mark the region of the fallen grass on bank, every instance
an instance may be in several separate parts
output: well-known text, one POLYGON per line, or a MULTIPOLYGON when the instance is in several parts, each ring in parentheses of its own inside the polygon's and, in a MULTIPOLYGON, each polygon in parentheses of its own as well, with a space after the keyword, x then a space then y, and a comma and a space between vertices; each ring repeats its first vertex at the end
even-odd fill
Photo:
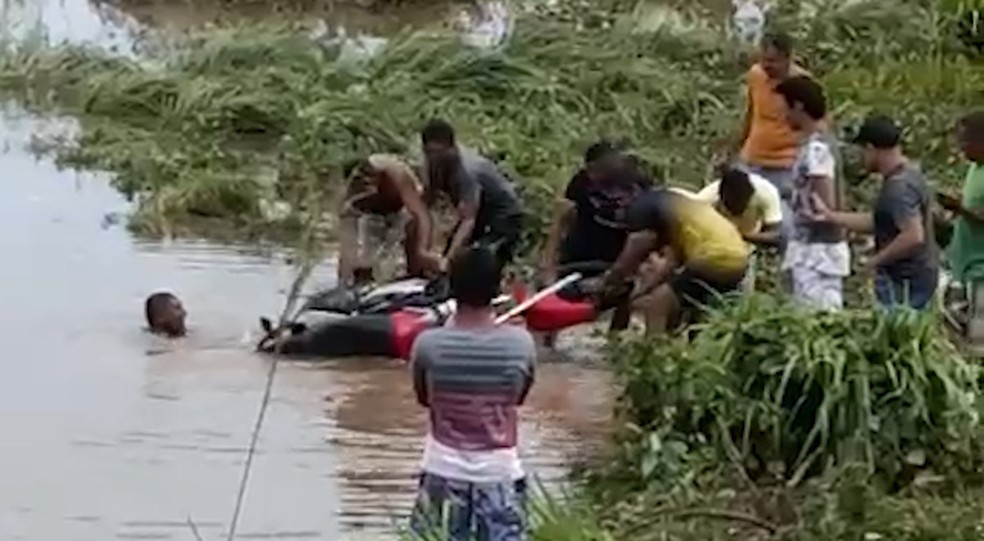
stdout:
MULTIPOLYGON (((375 58, 355 62, 339 44, 315 41, 291 29, 249 27, 209 33, 174 47, 151 50, 141 65, 97 51, 74 48, 38 49, 10 46, 0 61, 0 86, 34 106, 76 116, 83 128, 79 141, 57 151, 62 164, 108 170, 116 174, 116 186, 139 201, 137 226, 151 230, 204 217, 241 225, 288 219, 306 206, 305 200, 337 189, 342 161, 372 151, 415 152, 417 130, 428 117, 447 117, 459 128, 464 142, 500 159, 517 177, 530 210, 530 244, 539 238, 549 201, 569 177, 584 147, 599 134, 625 138, 664 180, 689 187, 706 181, 711 158, 721 141, 734 133, 740 116, 742 67, 736 45, 723 37, 723 30, 693 15, 645 25, 646 16, 583 9, 565 17, 523 16, 512 39, 502 51, 484 52, 462 47, 456 36, 396 35, 375 58)), ((896 113, 912 127, 911 148, 945 184, 956 177, 950 127, 956 115, 982 100, 984 70, 955 44, 945 18, 918 2, 900 2, 908 16, 927 18, 917 31, 899 33, 897 11, 870 8, 876 3, 821 0, 784 8, 780 21, 800 34, 807 63, 825 79, 839 118, 846 125, 874 107, 896 113)))

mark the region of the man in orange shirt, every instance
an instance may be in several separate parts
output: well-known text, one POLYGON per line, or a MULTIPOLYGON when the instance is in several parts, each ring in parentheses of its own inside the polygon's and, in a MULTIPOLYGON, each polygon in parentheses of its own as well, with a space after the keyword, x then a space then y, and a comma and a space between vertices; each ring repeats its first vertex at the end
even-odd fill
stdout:
POLYGON ((786 120, 786 105, 782 96, 776 92, 776 87, 789 77, 809 74, 792 61, 792 38, 785 33, 774 33, 763 37, 759 60, 751 68, 746 76, 747 94, 747 106, 741 138, 740 165, 750 173, 756 174, 767 179, 778 189, 783 202, 782 243, 783 247, 792 227, 789 203, 791 197, 795 163, 801 136, 791 128, 786 120))

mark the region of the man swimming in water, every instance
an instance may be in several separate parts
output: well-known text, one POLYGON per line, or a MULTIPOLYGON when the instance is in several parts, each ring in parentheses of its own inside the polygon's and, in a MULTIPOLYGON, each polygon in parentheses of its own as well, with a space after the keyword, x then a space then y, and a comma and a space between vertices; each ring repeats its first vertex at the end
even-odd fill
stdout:
POLYGON ((157 292, 148 297, 145 302, 145 316, 149 330, 154 333, 164 335, 172 338, 181 337, 186 334, 185 318, 187 314, 181 302, 175 295, 165 292, 157 292))
POLYGON ((447 243, 441 267, 446 269, 448 260, 463 252, 471 245, 483 245, 492 248, 501 266, 511 263, 520 240, 523 214, 522 204, 511 181, 494 162, 476 153, 459 147, 453 127, 444 120, 432 120, 421 130, 421 142, 426 157, 430 198, 441 192, 450 199, 456 210, 456 225, 447 243))
POLYGON ((736 227, 709 204, 668 189, 651 189, 640 195, 629 209, 627 220, 630 234, 620 255, 602 281, 599 301, 604 305, 624 294, 625 282, 656 252, 660 254, 658 269, 643 281, 640 290, 654 289, 643 304, 648 333, 664 333, 685 307, 699 307, 712 301, 716 295, 728 293, 739 288, 746 271, 750 250, 736 227))
POLYGON ((378 260, 391 232, 395 229, 401 230, 407 275, 419 276, 429 271, 437 271, 434 258, 428 256, 431 236, 431 220, 423 199, 421 183, 410 166, 396 156, 384 154, 374 154, 365 159, 349 163, 346 167, 344 173, 349 182, 346 199, 342 211, 342 235, 338 271, 338 282, 351 285, 359 268, 372 267, 372 262, 378 260))

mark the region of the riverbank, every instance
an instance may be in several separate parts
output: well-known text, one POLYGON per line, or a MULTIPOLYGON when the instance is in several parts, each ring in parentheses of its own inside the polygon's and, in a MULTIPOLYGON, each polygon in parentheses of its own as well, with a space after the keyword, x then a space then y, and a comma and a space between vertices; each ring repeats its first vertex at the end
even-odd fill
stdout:
MULTIPOLYGON (((338 186, 342 161, 369 151, 415 152, 417 128, 429 116, 447 117, 459 127, 463 140, 502 160, 517 173, 533 219, 529 241, 536 242, 548 202, 567 179, 585 145, 600 134, 626 138, 660 178, 687 187, 702 183, 719 142, 735 132, 740 114, 742 62, 720 24, 688 13, 678 16, 582 11, 568 17, 524 13, 506 47, 493 53, 464 47, 456 34, 415 32, 376 42, 376 52, 283 28, 235 27, 198 34, 160 48, 149 47, 140 61, 95 50, 69 47, 8 49, 0 66, 0 87, 33 107, 65 113, 80 120, 80 137, 51 147, 63 164, 110 171, 116 187, 138 201, 135 227, 156 233, 203 218, 258 229, 298 223, 298 215, 324 205, 325 194, 338 186)), ((953 186, 959 175, 951 135, 954 117, 978 101, 984 78, 979 58, 964 53, 945 13, 905 1, 888 10, 876 2, 830 2, 807 2, 776 15, 781 24, 798 32, 804 62, 826 82, 839 124, 845 127, 872 109, 892 111, 910 126, 910 152, 921 158, 940 186, 953 186)))
POLYGON ((959 355, 934 313, 851 311, 823 314, 806 312, 770 295, 756 294, 712 310, 696 336, 654 339, 628 335, 608 356, 623 388, 616 414, 621 428, 609 452, 585 470, 580 501, 571 508, 580 520, 561 518, 551 531, 563 531, 563 524, 577 524, 581 533, 534 539, 664 539, 678 541, 741 540, 819 541, 823 540, 966 541, 981 539, 984 489, 984 423, 984 391, 980 365, 959 355))

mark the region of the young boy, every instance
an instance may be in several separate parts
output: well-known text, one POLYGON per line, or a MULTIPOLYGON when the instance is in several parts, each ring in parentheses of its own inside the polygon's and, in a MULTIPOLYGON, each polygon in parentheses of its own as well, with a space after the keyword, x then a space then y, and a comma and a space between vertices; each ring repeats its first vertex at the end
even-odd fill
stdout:
POLYGON ((521 488, 525 476, 517 450, 518 406, 523 404, 533 382, 535 355, 534 339, 525 328, 509 324, 495 325, 491 301, 498 293, 501 280, 501 266, 495 254, 488 247, 469 247, 450 263, 450 286, 458 311, 448 326, 425 331, 417 338, 411 358, 413 384, 419 403, 429 410, 429 428, 425 444, 419 493, 410 526, 416 535, 429 540, 436 535, 452 541, 516 541, 524 539, 525 519, 523 511, 521 488))
POLYGON ((792 128, 803 135, 794 168, 791 202, 793 217, 792 236, 783 255, 782 270, 789 272, 793 297, 803 304, 817 309, 836 310, 843 308, 843 279, 850 274, 850 250, 847 244, 843 227, 839 224, 815 220, 815 200, 826 208, 836 210, 841 206, 841 190, 835 150, 836 144, 825 130, 823 121, 827 114, 826 98, 820 85, 808 77, 798 76, 786 79, 775 89, 787 104, 787 120, 792 128))
POLYGON ((939 199, 942 206, 955 214, 955 227, 947 253, 950 269, 955 280, 963 284, 968 292, 971 313, 968 324, 967 337, 974 346, 984 346, 984 109, 964 116, 958 124, 958 140, 963 153, 970 163, 964 184, 961 198, 940 194, 939 199))

